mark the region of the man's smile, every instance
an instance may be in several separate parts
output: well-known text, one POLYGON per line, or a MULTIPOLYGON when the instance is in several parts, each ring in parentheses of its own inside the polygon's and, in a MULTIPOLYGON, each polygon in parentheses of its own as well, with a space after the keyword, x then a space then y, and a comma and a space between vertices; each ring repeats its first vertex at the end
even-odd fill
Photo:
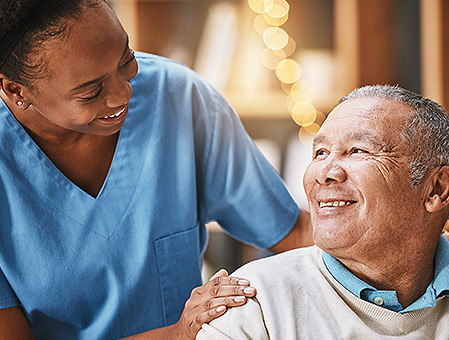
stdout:
POLYGON ((355 201, 354 201, 334 200, 333 201, 329 201, 325 202, 321 201, 319 202, 319 206, 320 208, 327 207, 339 207, 349 205, 355 203, 355 201))

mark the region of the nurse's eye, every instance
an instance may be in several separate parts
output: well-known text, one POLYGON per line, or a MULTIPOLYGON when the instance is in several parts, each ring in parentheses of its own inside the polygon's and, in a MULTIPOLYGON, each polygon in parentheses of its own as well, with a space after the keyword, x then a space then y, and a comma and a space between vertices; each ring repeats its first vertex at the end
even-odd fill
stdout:
POLYGON ((130 50, 130 52, 132 55, 130 59, 120 66, 121 67, 125 67, 129 65, 136 59, 135 56, 134 51, 132 50, 130 50))
POLYGON ((103 85, 104 84, 100 83, 98 89, 92 96, 84 97, 80 97, 80 99, 84 102, 89 102, 93 101, 99 97, 103 89, 103 85))

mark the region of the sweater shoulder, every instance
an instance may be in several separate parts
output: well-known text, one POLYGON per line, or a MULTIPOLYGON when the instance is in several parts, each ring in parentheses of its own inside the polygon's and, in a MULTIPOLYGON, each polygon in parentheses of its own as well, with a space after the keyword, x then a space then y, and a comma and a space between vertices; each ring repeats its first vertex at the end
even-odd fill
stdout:
POLYGON ((277 283, 277 278, 282 278, 284 282, 291 276, 296 281, 302 278, 309 277, 314 274, 320 275, 321 270, 324 266, 322 262, 322 250, 315 246, 302 248, 292 250, 265 258, 253 261, 243 266, 236 271, 231 275, 248 279, 253 284, 260 286, 265 286, 277 283))

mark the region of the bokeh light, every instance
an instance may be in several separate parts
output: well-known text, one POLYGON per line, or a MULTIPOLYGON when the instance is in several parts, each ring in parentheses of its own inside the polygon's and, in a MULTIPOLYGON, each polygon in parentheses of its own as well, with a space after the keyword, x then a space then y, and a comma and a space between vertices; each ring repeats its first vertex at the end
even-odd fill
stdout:
POLYGON ((308 147, 312 148, 313 144, 313 140, 314 136, 319 132, 320 126, 319 125, 314 123, 315 124, 313 124, 309 126, 303 126, 299 131, 298 135, 301 142, 308 147))
POLYGON ((267 23, 262 14, 258 14, 254 19, 253 24, 255 28, 256 32, 257 32, 262 35, 263 35, 266 29, 270 27, 271 26, 267 23))
POLYGON ((323 126, 322 125, 326 119, 327 118, 325 114, 323 112, 319 111, 318 111, 316 113, 317 115, 316 116, 315 123, 319 125, 319 126, 323 126))
POLYGON ((278 27, 269 27, 264 31, 263 36, 263 40, 266 46, 271 49, 274 50, 281 50, 287 45, 289 36, 288 35, 285 30, 282 29, 278 27))
POLYGON ((261 56, 262 62, 265 67, 271 70, 275 70, 278 63, 284 59, 285 59, 286 55, 285 54, 282 50, 278 51, 274 51, 268 48, 266 48, 262 51, 261 56))
POLYGON ((296 51, 296 44, 295 40, 291 37, 289 35, 289 38, 287 44, 283 49, 284 53, 288 56, 289 56, 295 53, 296 51))
POLYGON ((296 103, 291 112, 292 118, 295 122, 296 123, 301 126, 308 126, 312 125, 315 121, 317 114, 317 112, 315 108, 311 103, 307 102, 298 102, 300 103, 296 103))
POLYGON ((290 59, 287 59, 280 61, 276 67, 276 75, 280 81, 287 84, 291 84, 297 82, 302 76, 302 67, 296 60, 290 59))
POLYGON ((294 83, 291 88, 289 96, 296 102, 306 101, 307 102, 311 102, 314 100, 315 96, 315 91, 312 85, 309 83, 303 80, 300 81, 295 83, 294 83))
POLYGON ((268 24, 272 26, 280 26, 284 24, 288 19, 288 11, 283 17, 279 18, 275 18, 271 17, 268 13, 264 12, 262 16, 263 16, 264 21, 268 24))
POLYGON ((288 14, 290 7, 290 5, 284 0, 265 0, 264 3, 264 10, 270 17, 279 19, 284 17, 284 16, 288 14))
POLYGON ((259 13, 263 13, 265 10, 265 1, 263 0, 248 0, 248 3, 250 7, 254 12, 259 13))
POLYGON ((281 84, 282 90, 287 94, 286 105, 294 122, 301 127, 298 133, 299 138, 302 143, 307 146, 312 147, 313 138, 326 118, 322 112, 317 110, 312 103, 315 98, 315 88, 309 83, 301 80, 303 73, 303 67, 294 57, 297 48, 295 40, 289 36, 285 30, 280 27, 288 21, 290 8, 289 3, 285 0, 248 0, 249 7, 257 14, 253 22, 255 30, 262 35, 264 44, 266 45, 261 54, 261 59, 262 63, 267 69, 274 70, 281 84))

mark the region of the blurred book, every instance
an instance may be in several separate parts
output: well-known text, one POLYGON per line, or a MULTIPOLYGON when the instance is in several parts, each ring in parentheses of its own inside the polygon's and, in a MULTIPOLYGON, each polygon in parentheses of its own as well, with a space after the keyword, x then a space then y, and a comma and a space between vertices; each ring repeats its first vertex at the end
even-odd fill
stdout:
POLYGON ((211 5, 209 9, 198 52, 193 68, 207 81, 213 85, 218 91, 222 92, 227 85, 236 47, 238 34, 238 7, 234 4, 230 2, 218 2, 211 5))

